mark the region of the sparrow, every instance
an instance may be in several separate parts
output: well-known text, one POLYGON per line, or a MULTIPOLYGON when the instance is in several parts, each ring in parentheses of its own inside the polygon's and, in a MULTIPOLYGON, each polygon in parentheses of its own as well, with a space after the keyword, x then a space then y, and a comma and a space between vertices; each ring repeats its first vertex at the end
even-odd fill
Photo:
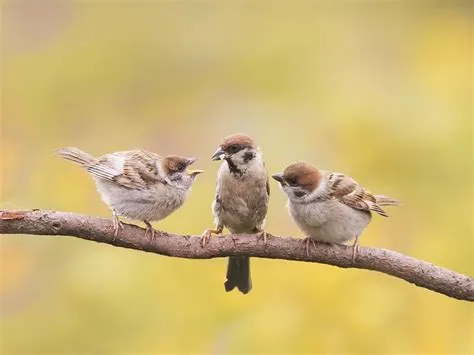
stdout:
MULTIPOLYGON (((206 230, 202 235, 202 243, 204 247, 212 234, 220 234, 225 226, 232 233, 260 233, 259 238, 263 238, 266 243, 266 234, 263 228, 268 206, 270 192, 267 173, 261 152, 251 137, 243 134, 234 134, 223 139, 218 148, 212 157, 213 161, 224 160, 218 171, 216 192, 212 207, 216 228, 206 230)), ((227 279, 224 285, 226 292, 236 288, 244 294, 248 293, 252 287, 250 272, 250 258, 245 256, 229 257, 227 272, 227 279)))
POLYGON ((114 238, 118 235, 119 229, 124 228, 118 216, 144 221, 146 228, 146 235, 150 232, 150 238, 154 239, 155 231, 149 222, 162 220, 183 205, 197 175, 203 172, 202 170, 187 170, 198 158, 189 158, 172 155, 162 157, 154 153, 140 149, 110 153, 97 158, 75 147, 66 147, 57 150, 56 154, 66 159, 79 164, 91 174, 95 182, 97 190, 102 200, 112 211, 113 216, 114 238))
POLYGON ((360 185, 352 178, 341 173, 330 172, 321 170, 305 162, 297 162, 290 165, 281 173, 276 174, 271 177, 279 182, 281 188, 288 198, 288 206, 289 212, 295 222, 306 235, 306 252, 309 257, 309 242, 319 241, 334 244, 344 243, 354 239, 352 257, 354 263, 358 249, 359 237, 372 219, 372 211, 384 217, 388 217, 382 206, 398 205, 399 201, 383 195, 374 195, 360 185))

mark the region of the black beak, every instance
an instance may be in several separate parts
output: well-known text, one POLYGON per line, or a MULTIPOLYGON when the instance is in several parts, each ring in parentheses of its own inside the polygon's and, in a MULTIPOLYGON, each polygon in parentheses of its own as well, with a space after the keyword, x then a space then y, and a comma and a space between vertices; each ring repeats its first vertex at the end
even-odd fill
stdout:
POLYGON ((193 157, 192 158, 188 158, 187 161, 187 165, 189 166, 195 163, 198 159, 199 158, 193 157))
POLYGON ((213 161, 222 160, 222 156, 226 154, 225 153, 221 148, 218 148, 211 158, 213 161))
POLYGON ((283 178, 284 173, 283 175, 283 173, 279 173, 274 175, 271 177, 280 183, 280 184, 285 185, 286 185, 286 183, 284 179, 283 178))

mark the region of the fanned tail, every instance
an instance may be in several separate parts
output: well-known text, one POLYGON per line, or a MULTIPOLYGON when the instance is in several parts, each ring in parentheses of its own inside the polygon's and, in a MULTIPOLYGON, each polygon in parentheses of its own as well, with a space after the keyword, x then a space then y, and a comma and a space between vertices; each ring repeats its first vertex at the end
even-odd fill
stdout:
POLYGON ((56 154, 64 158, 64 159, 72 161, 85 167, 91 166, 93 164, 97 163, 97 159, 85 152, 77 148, 73 147, 65 147, 59 149, 55 151, 56 154))
POLYGON ((380 206, 400 205, 400 201, 397 200, 393 198, 383 195, 375 195, 376 201, 376 203, 380 206))
POLYGON ((370 211, 373 211, 384 217, 388 217, 388 214, 384 211, 385 210, 381 207, 376 203, 369 201, 366 202, 366 203, 370 211))
POLYGON ((398 205, 401 203, 399 201, 390 197, 382 195, 375 195, 375 201, 365 201, 369 209, 370 210, 375 212, 382 216, 387 217, 389 216, 381 206, 385 206, 398 205))

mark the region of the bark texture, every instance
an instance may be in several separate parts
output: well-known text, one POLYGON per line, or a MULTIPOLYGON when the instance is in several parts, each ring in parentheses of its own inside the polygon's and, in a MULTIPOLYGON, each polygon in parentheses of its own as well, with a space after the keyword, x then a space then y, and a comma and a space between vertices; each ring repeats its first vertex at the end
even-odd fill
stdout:
POLYGON ((154 241, 145 235, 145 230, 135 225, 125 224, 118 237, 114 239, 112 220, 66 212, 32 210, 30 211, 0 211, 0 234, 23 234, 60 236, 72 236, 87 240, 174 257, 200 259, 235 256, 245 256, 321 263, 344 268, 356 268, 377 271, 399 278, 418 286, 461 300, 474 301, 474 278, 435 265, 400 253, 380 248, 360 247, 355 263, 352 262, 352 247, 317 243, 315 249, 311 244, 310 255, 306 255, 306 248, 301 239, 268 235, 268 239, 266 244, 254 234, 229 235, 212 238, 206 247, 202 247, 198 236, 178 235, 156 230, 154 241))

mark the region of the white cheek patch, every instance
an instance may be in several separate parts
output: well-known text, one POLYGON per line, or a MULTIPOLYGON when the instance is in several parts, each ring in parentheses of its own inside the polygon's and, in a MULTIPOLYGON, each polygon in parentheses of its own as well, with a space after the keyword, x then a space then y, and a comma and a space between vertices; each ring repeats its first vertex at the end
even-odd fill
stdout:
POLYGON ((286 194, 288 198, 293 199, 293 192, 292 188, 288 186, 284 186, 281 184, 280 183, 280 187, 285 194, 286 194))
POLYGON ((244 149, 242 150, 241 150, 237 153, 232 156, 232 160, 234 163, 235 164, 239 166, 244 165, 244 155, 246 150, 244 149))
POLYGON ((326 195, 326 190, 327 184, 325 180, 322 180, 321 182, 316 189, 307 195, 304 199, 307 202, 309 202, 320 198, 326 195))

